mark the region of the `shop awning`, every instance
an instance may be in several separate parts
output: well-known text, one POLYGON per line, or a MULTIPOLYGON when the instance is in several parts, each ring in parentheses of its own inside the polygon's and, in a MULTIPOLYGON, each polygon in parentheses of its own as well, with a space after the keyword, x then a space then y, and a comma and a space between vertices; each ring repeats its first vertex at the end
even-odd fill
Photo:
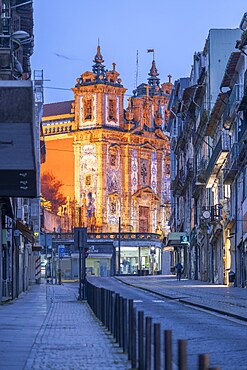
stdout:
POLYGON ((31 230, 30 231, 28 227, 19 220, 17 220, 16 223, 16 227, 24 237, 30 241, 32 243, 34 243, 35 242, 35 238, 34 234, 31 230))

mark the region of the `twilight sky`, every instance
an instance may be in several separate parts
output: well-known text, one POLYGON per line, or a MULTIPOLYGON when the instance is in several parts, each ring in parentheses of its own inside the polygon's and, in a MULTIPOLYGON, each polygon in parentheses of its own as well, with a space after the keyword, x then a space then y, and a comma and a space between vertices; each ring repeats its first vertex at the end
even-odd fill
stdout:
POLYGON ((128 90, 126 94, 131 95, 137 83, 146 83, 152 60, 152 53, 147 53, 147 49, 155 49, 155 58, 161 83, 166 82, 168 73, 172 75, 172 82, 181 77, 189 76, 194 53, 203 49, 210 28, 238 28, 243 15, 247 10, 247 0, 241 0, 98 0, 34 0, 34 17, 35 47, 32 59, 32 70, 39 70, 43 69, 45 82, 45 103, 48 103, 73 99, 73 93, 70 89, 75 85, 76 78, 87 70, 91 71, 92 61, 96 53, 96 48, 99 40, 106 69, 112 69, 112 62, 116 62, 116 69, 120 74, 123 84, 128 90), (138 52, 138 70, 137 67, 137 50, 138 52))

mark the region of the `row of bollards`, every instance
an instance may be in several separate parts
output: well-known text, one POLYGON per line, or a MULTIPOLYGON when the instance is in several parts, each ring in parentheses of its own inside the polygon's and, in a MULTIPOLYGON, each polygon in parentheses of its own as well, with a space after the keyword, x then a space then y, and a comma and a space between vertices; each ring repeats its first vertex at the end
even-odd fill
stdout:
MULTIPOLYGON (((177 344, 177 361, 173 360, 172 330, 164 330, 162 337, 161 328, 160 323, 154 323, 150 316, 145 317, 143 311, 137 312, 132 299, 123 298, 119 293, 103 288, 99 288, 88 282, 87 283, 87 301, 96 316, 113 336, 115 340, 123 350, 123 352, 128 354, 128 359, 130 360, 132 369, 145 370, 159 370, 163 369, 168 370, 172 370, 173 366, 173 362, 177 362, 177 366, 178 370, 188 370, 187 359, 187 340, 178 339, 177 344)), ((209 354, 198 354, 198 370, 220 370, 216 368, 209 367, 209 354)))

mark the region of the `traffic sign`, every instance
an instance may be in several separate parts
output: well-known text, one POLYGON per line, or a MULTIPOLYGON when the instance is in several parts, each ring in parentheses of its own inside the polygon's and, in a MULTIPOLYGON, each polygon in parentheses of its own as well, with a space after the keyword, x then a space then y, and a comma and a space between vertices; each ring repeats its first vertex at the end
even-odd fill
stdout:
POLYGON ((59 245, 58 247, 59 251, 59 258, 63 257, 65 253, 65 247, 63 245, 59 245))
POLYGON ((180 243, 183 244, 188 244, 189 242, 189 236, 185 235, 182 235, 180 238, 180 243))

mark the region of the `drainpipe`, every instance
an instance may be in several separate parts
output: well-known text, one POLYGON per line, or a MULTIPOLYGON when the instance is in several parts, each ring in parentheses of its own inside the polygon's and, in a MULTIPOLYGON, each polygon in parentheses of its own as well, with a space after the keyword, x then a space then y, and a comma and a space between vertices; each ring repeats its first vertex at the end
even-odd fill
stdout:
POLYGON ((237 287, 238 285, 238 271, 237 254, 237 233, 238 229, 237 220, 237 211, 238 207, 237 194, 238 187, 237 184, 237 178, 235 178, 235 232, 234 239, 235 247, 234 251, 235 259, 235 275, 234 286, 237 287))

